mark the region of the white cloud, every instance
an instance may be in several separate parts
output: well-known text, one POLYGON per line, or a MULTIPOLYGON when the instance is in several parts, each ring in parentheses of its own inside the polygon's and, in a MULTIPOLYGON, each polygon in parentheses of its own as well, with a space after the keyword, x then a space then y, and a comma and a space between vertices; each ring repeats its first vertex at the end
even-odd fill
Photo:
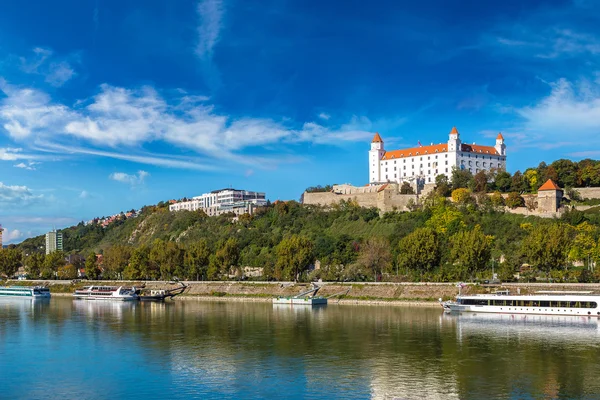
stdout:
POLYGON ((581 143, 582 139, 593 139, 597 142, 600 137, 600 83, 584 80, 574 83, 565 79, 561 79, 551 84, 551 91, 549 95, 540 100, 537 104, 515 110, 525 120, 526 127, 533 131, 544 132, 550 138, 563 140, 573 138, 573 135, 577 135, 577 141, 581 143))
MULTIPOLYGON (((161 141, 192 150, 214 159, 225 159, 240 163, 269 162, 269 157, 250 157, 239 154, 244 148, 263 146, 269 144, 306 142, 338 144, 348 141, 369 140, 376 126, 389 125, 390 121, 371 121, 367 118, 355 116, 349 123, 334 128, 308 121, 299 129, 288 127, 286 123, 273 120, 243 117, 235 118, 216 113, 213 106, 205 103, 205 98, 196 99, 186 94, 168 99, 151 87, 131 89, 102 85, 98 94, 71 107, 53 102, 46 93, 31 88, 17 88, 0 80, 0 89, 6 96, 0 103, 0 122, 11 137, 17 140, 25 140, 55 153, 58 148, 68 152, 89 154, 129 160, 144 163, 182 168, 210 169, 207 163, 152 155, 137 155, 131 152, 131 148, 153 141, 161 141), (70 137, 82 139, 98 146, 120 148, 119 153, 102 150, 67 146, 57 143, 70 137)), ((276 157, 281 157, 279 150, 276 157)))
POLYGON ((11 230, 5 229, 2 236, 3 236, 3 242, 4 244, 8 244, 23 238, 25 236, 24 235, 21 231, 17 229, 11 230))
POLYGON ((149 176, 148 172, 141 170, 134 174, 128 174, 121 172, 116 172, 110 175, 109 178, 116 181, 129 184, 133 186, 134 185, 138 185, 144 182, 145 178, 149 176))
POLYGON ((7 206, 18 206, 27 205, 35 202, 42 199, 44 195, 34 195, 28 187, 24 186, 10 186, 3 184, 5 183, 0 182, 0 204, 7 206))
POLYGON ((82 190, 78 197, 82 199, 86 199, 90 197, 89 191, 88 193, 86 190, 82 190))
POLYGON ((221 0, 201 0, 197 6, 197 12, 199 19, 199 24, 197 29, 198 37, 198 42, 196 48, 196 54, 203 59, 212 57, 213 48, 218 41, 222 23, 222 19, 224 12, 224 7, 221 0))
POLYGON ((326 121, 330 119, 332 117, 329 114, 322 112, 318 115, 319 118, 324 120, 326 121))

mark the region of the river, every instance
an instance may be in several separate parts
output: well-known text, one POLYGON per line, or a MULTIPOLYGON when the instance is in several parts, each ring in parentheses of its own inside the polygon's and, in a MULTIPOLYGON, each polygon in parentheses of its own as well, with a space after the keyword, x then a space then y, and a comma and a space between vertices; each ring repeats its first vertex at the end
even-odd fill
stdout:
POLYGON ((597 319, 569 317, 527 317, 463 315, 445 315, 436 307, 331 305, 322 308, 276 307, 268 303, 177 301, 170 303, 116 303, 54 298, 48 301, 0 298, 0 399, 298 399, 493 399, 600 398, 600 328, 597 319))

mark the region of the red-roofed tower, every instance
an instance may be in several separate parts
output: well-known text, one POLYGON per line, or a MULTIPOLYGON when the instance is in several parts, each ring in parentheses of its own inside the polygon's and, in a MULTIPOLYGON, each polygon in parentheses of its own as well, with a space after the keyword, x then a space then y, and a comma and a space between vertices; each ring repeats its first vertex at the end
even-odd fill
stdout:
POLYGON ((371 143, 371 148, 369 152, 369 183, 371 184, 378 183, 382 181, 381 176, 381 160, 385 154, 384 143, 381 136, 376 132, 371 143))
POLYGON ((497 135, 495 148, 499 155, 505 156, 506 154, 506 146, 504 142, 504 138, 502 134, 500 133, 497 135))

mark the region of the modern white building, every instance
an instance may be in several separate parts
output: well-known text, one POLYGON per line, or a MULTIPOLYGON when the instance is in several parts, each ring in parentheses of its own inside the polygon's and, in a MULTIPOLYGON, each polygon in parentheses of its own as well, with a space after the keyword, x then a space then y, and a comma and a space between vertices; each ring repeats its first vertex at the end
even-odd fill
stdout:
POLYGON ((266 205, 267 203, 264 192, 255 192, 243 190, 229 189, 217 190, 194 197, 190 200, 177 202, 169 206, 170 211, 177 211, 184 210, 193 211, 201 209, 209 216, 214 216, 232 212, 237 215, 248 214, 252 214, 254 208, 266 205))
POLYGON ((63 236, 61 232, 57 232, 56 230, 52 230, 46 234, 46 253, 47 255, 56 251, 63 251, 63 236))
POLYGON ((482 170, 506 170, 506 146, 501 132, 497 136, 495 146, 462 143, 457 128, 453 127, 450 133, 448 142, 399 150, 385 151, 384 143, 380 135, 376 133, 371 143, 371 148, 369 152, 369 184, 375 184, 393 182, 401 183, 405 182, 426 184, 435 182, 436 175, 446 175, 450 179, 453 167, 470 171, 473 175, 482 170))

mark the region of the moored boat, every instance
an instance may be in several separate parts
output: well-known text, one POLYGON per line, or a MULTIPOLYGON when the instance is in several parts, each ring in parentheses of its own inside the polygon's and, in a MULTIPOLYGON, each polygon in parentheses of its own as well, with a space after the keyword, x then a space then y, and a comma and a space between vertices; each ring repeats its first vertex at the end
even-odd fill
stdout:
POLYGON ((600 317, 600 295, 593 295, 588 292, 577 292, 573 291, 561 292, 540 292, 530 295, 512 295, 507 291, 490 294, 466 295, 458 295, 455 301, 440 302, 445 311, 452 312, 468 312, 514 314, 559 315, 600 317))
POLYGON ((31 287, 25 286, 15 286, 5 287, 1 286, 0 289, 0 297, 7 297, 28 298, 39 299, 50 298, 51 296, 49 288, 40 286, 35 286, 31 287))
POLYGON ((273 304, 300 305, 314 306, 319 305, 327 305, 328 301, 326 297, 317 296, 317 292, 321 289, 321 287, 313 284, 313 288, 309 290, 294 296, 288 296, 286 297, 282 296, 273 298, 273 304))
POLYGON ((81 289, 76 289, 72 296, 78 299, 99 300, 125 301, 138 300, 135 287, 131 288, 120 286, 121 287, 113 286, 88 286, 81 289))

